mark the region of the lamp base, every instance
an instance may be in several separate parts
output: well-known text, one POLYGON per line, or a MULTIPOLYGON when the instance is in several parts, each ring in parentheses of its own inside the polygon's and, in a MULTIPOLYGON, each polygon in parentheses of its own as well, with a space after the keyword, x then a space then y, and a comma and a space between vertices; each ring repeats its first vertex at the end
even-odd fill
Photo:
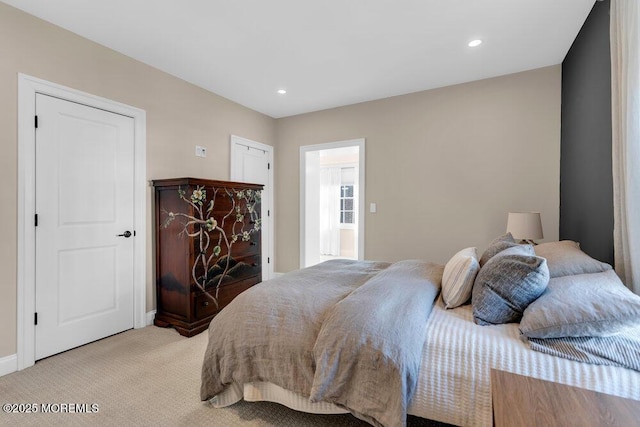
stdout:
POLYGON ((523 244, 530 244, 534 246, 538 244, 534 241, 530 239, 523 239, 518 243, 523 244))

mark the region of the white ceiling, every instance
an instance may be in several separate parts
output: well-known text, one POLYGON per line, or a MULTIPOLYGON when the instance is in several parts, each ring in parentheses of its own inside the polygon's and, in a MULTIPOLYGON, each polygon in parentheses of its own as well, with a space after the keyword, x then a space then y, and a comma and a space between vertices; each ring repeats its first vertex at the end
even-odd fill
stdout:
POLYGON ((245 106, 276 118, 382 98, 522 71, 561 63, 593 5, 593 0, 211 0, 1 0, 6 3, 245 106), (485 42, 479 47, 469 49, 467 42, 478 37, 485 42), (286 96, 275 93, 278 88, 286 88, 286 96))

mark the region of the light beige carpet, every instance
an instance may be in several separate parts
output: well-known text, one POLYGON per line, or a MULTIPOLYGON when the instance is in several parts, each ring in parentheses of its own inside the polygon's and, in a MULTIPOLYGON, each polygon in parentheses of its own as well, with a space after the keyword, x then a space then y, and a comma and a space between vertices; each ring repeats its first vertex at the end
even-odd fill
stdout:
MULTIPOLYGON (((39 412, 21 414, 0 412, 0 425, 23 426, 221 426, 368 426, 351 415, 315 415, 298 412, 274 403, 262 402, 240 402, 227 408, 217 409, 199 400, 200 367, 207 340, 207 334, 203 333, 191 338, 184 338, 172 329, 165 329, 152 326, 137 330, 131 330, 73 350, 39 361, 32 367, 0 378, 0 404, 26 404, 22 409, 36 408, 39 412), (97 413, 63 413, 65 404, 97 405, 97 413)), ((408 426, 436 426, 440 424, 410 416, 408 426)))

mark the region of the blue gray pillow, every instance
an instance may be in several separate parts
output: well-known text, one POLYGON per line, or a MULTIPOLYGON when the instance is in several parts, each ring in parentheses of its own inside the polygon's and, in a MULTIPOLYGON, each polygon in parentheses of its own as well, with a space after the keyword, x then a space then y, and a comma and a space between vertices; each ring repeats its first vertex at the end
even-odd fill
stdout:
POLYGON ((498 237, 491 242, 488 247, 483 253, 479 261, 481 267, 489 261, 493 257, 504 250, 518 245, 520 244, 516 243, 511 233, 507 233, 503 235, 498 237))
POLYGON ((640 326, 640 297, 627 289, 612 269, 603 272, 565 276, 551 279, 545 292, 525 310, 520 326, 521 333, 530 338, 545 338, 605 336, 617 333, 628 327, 640 326))
POLYGON ((488 325, 519 322, 522 317, 524 310, 544 292, 549 282, 549 271, 545 258, 533 256, 533 248, 529 245, 517 245, 495 255, 482 267, 476 278, 472 293, 472 306, 474 321, 481 325, 488 325))
POLYGON ((591 257, 580 249, 579 243, 568 240, 544 243, 535 246, 535 254, 546 259, 550 273, 551 278, 580 274, 604 272, 613 269, 610 265, 599 261, 591 257))

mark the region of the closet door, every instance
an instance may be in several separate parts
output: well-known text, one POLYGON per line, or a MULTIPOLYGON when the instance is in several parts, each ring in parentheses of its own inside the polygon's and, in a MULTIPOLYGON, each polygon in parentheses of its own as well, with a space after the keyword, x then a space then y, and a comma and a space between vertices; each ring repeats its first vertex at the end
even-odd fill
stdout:
POLYGON ((134 213, 134 120, 129 117, 44 95, 38 94, 36 98, 38 125, 36 132, 36 210, 37 216, 36 239, 36 360, 61 352, 133 327, 133 257, 134 237, 133 233, 134 213))

